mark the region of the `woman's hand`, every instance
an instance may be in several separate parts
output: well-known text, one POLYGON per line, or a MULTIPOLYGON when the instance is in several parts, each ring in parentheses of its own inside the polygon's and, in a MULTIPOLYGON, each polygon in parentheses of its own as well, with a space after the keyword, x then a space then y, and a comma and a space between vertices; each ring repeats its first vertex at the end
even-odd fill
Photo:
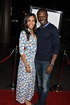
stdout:
POLYGON ((28 66, 25 67, 26 71, 26 72, 30 73, 31 71, 30 72, 30 67, 28 66))

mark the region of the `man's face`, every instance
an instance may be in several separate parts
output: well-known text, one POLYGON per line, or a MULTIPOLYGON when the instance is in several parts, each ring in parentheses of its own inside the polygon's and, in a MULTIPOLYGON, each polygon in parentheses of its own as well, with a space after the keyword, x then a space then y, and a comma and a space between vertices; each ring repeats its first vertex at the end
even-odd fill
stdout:
POLYGON ((41 11, 40 11, 37 16, 38 18, 39 23, 40 21, 41 26, 42 26, 46 25, 47 21, 48 14, 45 13, 47 12, 41 11))

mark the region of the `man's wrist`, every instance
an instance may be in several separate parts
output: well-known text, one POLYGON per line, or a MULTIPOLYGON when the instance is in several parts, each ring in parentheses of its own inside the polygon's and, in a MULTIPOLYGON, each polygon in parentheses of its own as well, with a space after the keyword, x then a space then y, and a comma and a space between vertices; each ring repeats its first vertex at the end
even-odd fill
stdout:
POLYGON ((54 66, 54 62, 51 62, 50 65, 53 66, 54 66))

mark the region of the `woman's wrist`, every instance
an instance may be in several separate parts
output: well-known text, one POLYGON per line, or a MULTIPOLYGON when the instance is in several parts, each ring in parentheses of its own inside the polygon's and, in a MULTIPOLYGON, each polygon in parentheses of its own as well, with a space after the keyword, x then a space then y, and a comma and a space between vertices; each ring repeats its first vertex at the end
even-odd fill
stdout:
POLYGON ((29 66, 30 65, 26 65, 25 68, 28 68, 29 66))

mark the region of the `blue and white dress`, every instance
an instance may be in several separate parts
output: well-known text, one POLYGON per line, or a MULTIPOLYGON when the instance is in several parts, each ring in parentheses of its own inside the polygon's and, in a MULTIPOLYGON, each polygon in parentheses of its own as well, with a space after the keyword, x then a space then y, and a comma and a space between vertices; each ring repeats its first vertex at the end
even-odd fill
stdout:
POLYGON ((16 92, 16 100, 21 103, 24 103, 27 99, 29 102, 34 94, 35 82, 36 71, 35 68, 34 60, 36 52, 37 46, 37 39, 31 34, 29 41, 27 41, 27 39, 25 31, 23 31, 25 30, 21 31, 19 39, 19 51, 20 55, 25 54, 26 55, 26 59, 28 63, 28 64, 30 67, 31 72, 29 73, 26 72, 24 63, 21 58, 20 56, 20 59, 18 69, 17 79, 16 92))

